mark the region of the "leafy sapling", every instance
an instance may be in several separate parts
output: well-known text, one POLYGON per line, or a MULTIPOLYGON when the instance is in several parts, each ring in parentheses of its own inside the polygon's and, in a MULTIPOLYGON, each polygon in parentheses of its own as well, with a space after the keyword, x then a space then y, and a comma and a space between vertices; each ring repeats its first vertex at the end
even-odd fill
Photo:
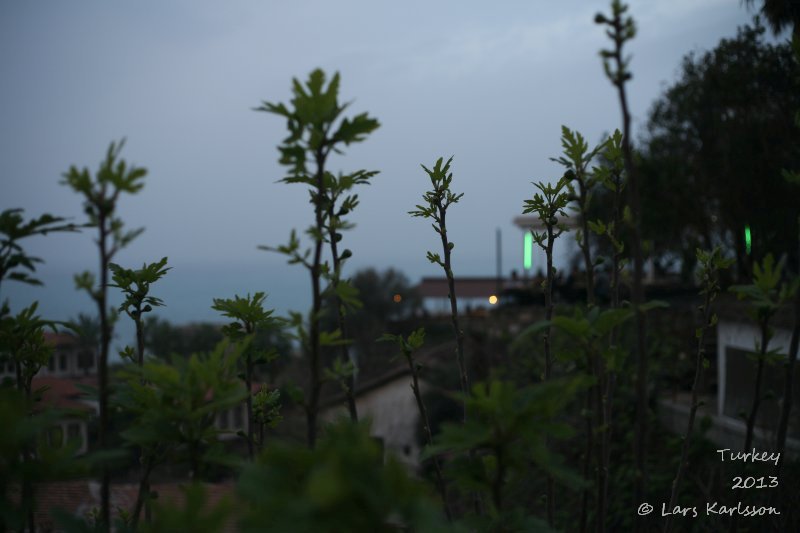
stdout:
POLYGON ((78 232, 79 226, 69 223, 64 223, 66 219, 47 214, 25 221, 22 209, 7 209, 0 213, 0 285, 5 278, 32 285, 42 285, 41 281, 34 277, 36 270, 36 264, 43 262, 41 258, 28 255, 21 246, 19 242, 23 239, 38 235, 45 235, 52 232, 78 232))
POLYGON ((45 328, 55 329, 56 322, 44 320, 36 314, 38 302, 34 303, 22 310, 15 316, 8 314, 0 317, 0 356, 4 356, 13 361, 16 371, 16 381, 17 389, 24 394, 29 402, 32 398, 32 380, 42 367, 47 365, 53 354, 53 346, 46 342, 44 332, 45 328))
MULTIPOLYGON (((419 375, 422 365, 414 357, 414 353, 423 345, 425 332, 424 328, 419 328, 405 338, 401 335, 385 334, 377 340, 396 343, 408 363, 412 378, 411 386, 419 411, 428 447, 433 445, 433 438, 429 418, 420 387, 419 375)), ((442 471, 440 459, 432 456, 436 485, 442 499, 445 512, 448 520, 453 519, 447 497, 447 488, 442 471)))
MULTIPOLYGON (((143 179, 147 172, 144 168, 129 165, 119 157, 124 141, 117 144, 112 142, 96 173, 92 176, 88 168, 79 169, 73 165, 63 176, 62 182, 84 198, 84 212, 88 215, 90 227, 97 227, 98 235, 96 242, 99 252, 99 284, 89 271, 75 276, 76 287, 86 291, 97 305, 101 327, 100 357, 98 362, 99 386, 99 412, 98 445, 101 450, 106 449, 109 420, 108 356, 113 330, 113 313, 109 313, 107 298, 109 264, 116 253, 143 232, 143 228, 126 231, 122 220, 116 216, 117 202, 123 193, 134 194, 143 187, 143 179)), ((102 529, 107 530, 110 526, 110 478, 108 468, 103 466, 101 492, 101 511, 102 529)))
POLYGON ((222 430, 215 428, 215 419, 220 412, 239 407, 247 394, 236 374, 238 362, 242 351, 248 349, 249 341, 237 344, 230 350, 227 341, 223 341, 209 354, 194 354, 188 358, 175 355, 171 362, 151 358, 142 365, 126 365, 120 372, 120 385, 114 394, 114 403, 128 412, 133 419, 121 435, 127 444, 142 450, 143 462, 140 474, 138 496, 131 514, 132 525, 135 530, 144 504, 154 496, 149 489, 149 479, 155 468, 166 463, 183 463, 189 465, 191 477, 197 480, 207 465, 227 461, 218 438, 222 430))
MULTIPOLYGON (((281 322, 272 315, 274 310, 265 310, 263 306, 266 294, 262 292, 258 292, 251 296, 241 297, 237 295, 232 299, 214 299, 212 309, 219 311, 225 316, 234 320, 223 328, 224 335, 235 342, 240 341, 246 337, 254 337, 256 332, 274 328, 281 322)), ((254 422, 252 389, 255 366, 269 363, 277 357, 277 353, 273 349, 255 350, 250 343, 244 353, 244 373, 243 378, 248 392, 246 406, 247 429, 244 435, 247 441, 249 458, 253 459, 254 454, 254 442, 253 431, 256 426, 254 422)))
MULTIPOLYGON (((0 305, 0 364, 5 365, 7 360, 14 364, 17 389, 24 393, 28 403, 32 401, 32 379, 42 366, 46 365, 54 349, 44 340, 44 327, 54 328, 55 323, 43 320, 36 313, 38 301, 13 316, 8 301, 3 301, 0 305)), ((42 259, 26 254, 19 241, 37 235, 45 235, 50 232, 77 231, 78 225, 63 223, 65 219, 47 214, 25 222, 22 209, 6 209, 0 215, 0 285, 5 278, 32 285, 42 285, 41 281, 34 277, 37 263, 41 263, 42 259)), ((25 520, 30 530, 34 530, 33 488, 27 475, 22 482, 22 506, 25 510, 25 520)), ((26 468, 33 464, 35 452, 32 446, 26 446, 22 454, 26 468)))
MULTIPOLYGON (((117 311, 124 312, 134 321, 136 330, 136 351, 135 355, 127 348, 121 352, 121 355, 129 354, 140 368, 144 363, 144 323, 142 314, 149 312, 155 307, 164 305, 162 300, 149 294, 150 285, 163 277, 170 268, 166 267, 168 258, 164 257, 157 263, 145 264, 138 270, 124 268, 114 263, 108 264, 112 274, 112 287, 119 288, 126 297, 117 311)), ((142 469, 140 499, 150 492, 149 483, 149 469, 153 461, 149 450, 142 448, 140 452, 140 463, 142 469)), ((138 503, 132 521, 138 522, 140 507, 138 503)))
MULTIPOLYGON (((624 251, 624 244, 622 240, 622 221, 630 222, 630 211, 624 208, 622 193, 625 187, 623 177, 625 169, 622 148, 622 133, 617 129, 605 142, 600 153, 603 163, 592 169, 595 182, 600 184, 612 193, 612 219, 606 222, 600 220, 588 222, 589 229, 599 237, 606 237, 612 250, 611 266, 610 297, 612 310, 621 308, 620 289, 620 281, 625 262, 623 255, 624 251)), ((607 368, 602 357, 598 362, 598 384, 596 388, 598 395, 598 425, 603 428, 600 436, 598 450, 598 467, 599 477, 598 484, 597 511, 598 523, 604 523, 607 509, 608 478, 613 411, 613 399, 616 383, 616 372, 614 368, 607 368)), ((619 339, 619 328, 612 328, 609 337, 609 350, 616 350, 619 339)))
POLYGON ((623 256, 624 250, 624 245, 622 237, 622 222, 630 223, 630 210, 625 208, 622 194, 625 189, 624 175, 625 171, 622 149, 622 133, 617 129, 600 148, 602 163, 592 169, 594 183, 600 184, 612 193, 612 218, 608 221, 597 220, 595 221, 587 220, 588 228, 596 235, 607 239, 612 249, 611 266, 610 298, 612 308, 620 308, 620 277, 625 264, 623 256))
MULTIPOLYGON (((451 253, 455 245, 449 240, 446 221, 447 211, 450 206, 456 203, 463 197, 463 193, 457 194, 453 193, 450 188, 453 176, 449 171, 453 157, 449 158, 443 166, 443 158, 439 157, 432 170, 421 165, 430 178, 432 189, 423 194, 424 203, 417 205, 415 210, 409 211, 411 216, 431 219, 434 231, 439 234, 442 245, 442 254, 427 251, 427 260, 438 265, 444 270, 448 284, 448 294, 451 310, 451 321, 456 343, 456 354, 459 371, 462 394, 466 397, 469 392, 469 382, 464 353, 464 334, 459 324, 455 280, 451 264, 451 253)), ((463 402, 463 420, 467 417, 466 401, 463 402)))
POLYGON ((274 428, 284 419, 280 413, 281 402, 280 399, 280 391, 277 389, 272 389, 262 386, 257 393, 253 394, 253 416, 258 428, 259 435, 258 437, 259 445, 263 448, 265 441, 264 431, 266 427, 274 428))
MULTIPOLYGON (((545 319, 548 323, 543 335, 544 349, 544 372, 543 381, 550 380, 552 368, 551 341, 550 343, 551 329, 549 323, 552 318, 554 305, 553 300, 553 287, 555 275, 555 269, 553 265, 553 249, 555 240, 567 229, 559 222, 558 218, 567 216, 565 210, 570 198, 566 191, 567 181, 566 175, 558 181, 555 186, 542 183, 533 183, 539 191, 531 200, 526 200, 523 214, 535 213, 545 230, 539 233, 531 229, 533 239, 546 255, 546 278, 544 282, 545 304, 545 319)), ((548 477, 547 484, 547 514, 549 527, 553 527, 555 511, 554 496, 554 481, 552 477, 548 477)))
MULTIPOLYGON (((566 214, 565 210, 570 200, 566 189, 568 181, 566 174, 554 185, 539 183, 533 183, 539 192, 535 193, 533 198, 525 201, 523 214, 535 213, 544 229, 541 233, 531 229, 533 239, 546 255, 546 278, 543 284, 545 299, 545 320, 551 320, 554 306, 553 299, 553 287, 555 275, 555 269, 553 265, 553 254, 554 242, 567 228, 559 221, 559 217, 564 218, 566 214)), ((550 327, 544 331, 544 349, 545 353, 544 380, 550 379, 552 359, 550 351, 550 327)))
POLYGON ((619 0, 612 0, 610 17, 599 12, 595 17, 595 23, 607 27, 606 34, 612 42, 613 48, 600 50, 605 74, 617 90, 622 116, 622 151, 627 182, 628 196, 628 203, 631 213, 631 253, 634 269, 632 295, 631 299, 636 315, 636 348, 637 368, 636 391, 635 464, 636 473, 633 501, 644 501, 647 484, 647 474, 645 461, 646 453, 648 406, 647 388, 648 372, 648 356, 645 345, 646 337, 646 325, 644 312, 641 308, 644 302, 643 275, 643 256, 641 226, 641 206, 638 169, 634 161, 631 143, 631 118, 625 84, 633 77, 629 68, 630 57, 624 55, 623 48, 626 43, 633 39, 636 33, 636 28, 633 18, 627 15, 628 7, 619 0))
MULTIPOLYGON (((721 271, 728 268, 735 260, 724 258, 720 246, 708 252, 698 249, 696 253, 700 268, 698 275, 704 300, 699 309, 703 317, 702 325, 696 330, 696 336, 698 340, 696 355, 695 375, 692 387, 692 397, 686 433, 683 440, 680 460, 677 472, 672 484, 671 493, 668 509, 674 509, 677 504, 682 478, 687 464, 689 446, 697 411, 700 406, 698 399, 698 389, 703 379, 704 370, 710 365, 705 352, 705 344, 706 334, 713 329, 717 322, 717 316, 712 310, 712 305, 720 291, 720 285, 719 276, 721 271)), ((665 533, 670 532, 673 514, 669 514, 666 519, 664 529, 665 533)))
POLYGON ((134 321, 136 328, 136 360, 139 366, 143 365, 144 357, 144 326, 143 313, 151 312, 153 308, 165 305, 162 300, 149 294, 150 286, 164 276, 171 267, 166 267, 167 258, 165 257, 155 263, 145 264, 138 270, 124 268, 114 263, 108 264, 112 274, 113 287, 119 288, 125 294, 125 299, 118 309, 119 312, 124 312, 134 321))
POLYGON ((593 306, 595 302, 594 279, 594 269, 596 265, 592 260, 591 253, 588 212, 591 201, 591 192, 596 183, 595 175, 589 170, 589 166, 603 145, 590 150, 588 144, 579 132, 570 130, 567 126, 562 126, 561 143, 564 151, 562 156, 550 159, 566 167, 565 180, 571 195, 571 200, 575 201, 577 205, 572 207, 580 217, 581 228, 576 233, 575 237, 583 255, 586 280, 587 304, 593 306))
POLYGON ((755 263, 753 267, 753 282, 748 285, 737 285, 730 287, 731 291, 737 294, 738 298, 748 300, 750 304, 750 314, 754 321, 758 324, 760 332, 760 341, 756 343, 755 349, 757 364, 754 386, 753 402, 746 420, 746 433, 744 451, 750 450, 753 442, 759 407, 764 397, 761 389, 765 365, 781 360, 782 356, 775 350, 769 350, 769 343, 774 333, 770 325, 771 320, 774 316, 785 304, 791 300, 800 285, 800 280, 792 283, 782 282, 783 261, 775 263, 773 256, 769 253, 761 263, 755 263))
POLYGON ((574 488, 582 485, 581 477, 564 466, 560 458, 543 444, 547 438, 565 438, 572 435, 571 429, 564 421, 564 410, 586 384, 585 375, 572 378, 563 378, 522 388, 509 381, 493 380, 476 384, 465 399, 471 416, 465 423, 445 423, 433 446, 426 448, 423 458, 445 454, 449 457, 448 466, 452 473, 454 485, 463 491, 477 491, 488 504, 488 512, 482 516, 468 517, 467 529, 475 531, 549 531, 546 524, 529 514, 530 502, 518 496, 529 481, 532 464, 557 480, 574 488))
MULTIPOLYGON (((310 248, 301 251, 299 239, 293 230, 288 245, 275 248, 259 246, 259 248, 286 254, 290 264, 302 264, 309 272, 312 288, 312 308, 309 315, 307 353, 310 369, 308 393, 306 403, 307 427, 307 440, 310 447, 316 443, 318 406, 323 380, 321 357, 321 321, 323 310, 323 278, 331 269, 322 261, 323 246, 333 227, 333 239, 336 240, 336 218, 331 223, 330 212, 332 207, 337 217, 345 214, 336 211, 331 187, 336 185, 327 169, 328 158, 332 152, 341 153, 341 147, 362 141, 379 126, 378 121, 364 113, 348 118, 341 118, 348 105, 338 101, 340 77, 337 72, 326 85, 326 75, 318 69, 312 72, 304 85, 294 78, 292 89, 293 96, 290 106, 265 102, 256 110, 273 113, 286 119, 289 134, 278 148, 281 154, 280 163, 288 168, 288 175, 281 180, 285 183, 299 183, 309 186, 310 201, 314 209, 314 224, 306 231, 313 243, 310 248)), ((346 250, 340 256, 337 249, 337 261, 347 257, 346 250)), ((353 400, 350 406, 351 413, 355 412, 353 400)), ((339 279, 334 266, 335 279, 339 279)), ((337 183, 341 186, 341 177, 337 183)))
MULTIPOLYGON (((330 282, 329 289, 333 294, 339 331, 344 339, 348 336, 345 318, 348 308, 358 308, 362 305, 357 296, 357 290, 346 280, 342 279, 342 270, 345 262, 353 253, 347 248, 340 253, 339 248, 343 230, 351 228, 352 224, 344 219, 359 203, 358 194, 349 194, 354 185, 368 184, 371 177, 375 176, 378 172, 360 170, 351 174, 340 174, 337 178, 330 173, 326 174, 326 188, 328 192, 325 202, 326 208, 325 228, 330 249, 333 269, 328 275, 330 282)), ((356 367, 355 360, 349 352, 348 343, 342 342, 339 347, 341 359, 338 363, 339 368, 349 367, 349 371, 342 380, 351 420, 357 421, 358 417, 355 400, 355 387, 356 367)))

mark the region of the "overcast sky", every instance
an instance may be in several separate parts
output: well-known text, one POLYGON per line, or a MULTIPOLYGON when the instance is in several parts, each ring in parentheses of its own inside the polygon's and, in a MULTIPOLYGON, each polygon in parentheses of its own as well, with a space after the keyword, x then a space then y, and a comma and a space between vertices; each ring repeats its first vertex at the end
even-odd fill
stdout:
MULTIPOLYGON (((429 224, 407 215, 430 184, 419 163, 429 166, 440 156, 454 155, 454 190, 466 193, 449 217, 455 275, 495 275, 495 228, 503 230, 503 270, 521 269, 522 233, 510 223, 533 192, 532 180, 551 180, 562 171, 547 158, 560 154, 560 125, 580 130, 592 143, 621 124, 616 94, 604 76, 597 50, 607 45, 603 30, 592 22, 597 10, 608 11, 608 3, 584 0, 479 2, 273 1, 216 2, 187 0, 120 2, 0 2, 0 209, 23 207, 29 217, 47 212, 83 221, 80 198, 58 182, 71 164, 95 169, 110 141, 127 137, 123 158, 149 170, 143 192, 120 199, 119 212, 130 227, 146 226, 146 232, 114 259, 127 267, 168 256, 174 269, 153 291, 168 302, 161 315, 177 322, 214 319, 210 298, 263 290, 280 313, 310 306, 307 273, 286 264, 282 257, 256 250, 257 244, 283 244, 292 228, 305 229, 314 218, 304 188, 276 183, 283 175, 275 145, 286 135, 284 120, 252 110, 263 101, 289 101, 292 77, 304 79, 315 67, 342 73, 341 98, 352 103, 351 112, 369 111, 382 125, 371 137, 332 162, 332 170, 377 169, 382 173, 360 192, 362 202, 353 217, 357 227, 345 236, 345 245, 355 252, 348 271, 367 266, 399 268, 413 281, 441 273, 425 260, 425 250, 436 249, 437 239, 429 224)), ((630 99, 637 126, 641 126, 651 103, 675 77, 682 57, 691 50, 708 50, 752 18, 738 0, 645 0, 630 2, 640 32, 628 49, 633 54, 630 99)), ((92 232, 50 236, 26 242, 26 248, 47 261, 41 269, 45 289, 5 283, 2 291, 16 309, 38 298, 46 315, 59 320, 92 308, 87 296, 73 291, 72 273, 98 267, 92 232)))

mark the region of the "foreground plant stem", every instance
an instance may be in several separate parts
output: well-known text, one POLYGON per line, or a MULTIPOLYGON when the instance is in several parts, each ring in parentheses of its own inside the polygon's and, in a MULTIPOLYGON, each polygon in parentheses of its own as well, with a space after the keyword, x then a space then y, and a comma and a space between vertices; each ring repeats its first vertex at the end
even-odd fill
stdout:
MULTIPOLYGON (((555 277, 555 270, 553 266, 553 252, 555 240, 563 233, 564 227, 559 224, 558 217, 566 217, 565 209, 570 199, 565 189, 569 186, 566 174, 554 186, 542 183, 534 183, 535 187, 539 190, 530 201, 526 199, 523 214, 535 213, 545 228, 545 233, 538 233, 531 229, 532 238, 545 253, 546 257, 546 279, 543 286, 545 299, 545 327, 543 335, 544 353, 544 369, 543 382, 551 380, 552 370, 552 352, 551 348, 552 320, 554 308, 553 295, 553 288, 555 277)), ((547 474, 547 515, 548 525, 553 529, 555 518, 555 489, 553 475, 547 474)), ((495 504, 499 509, 500 492, 502 477, 500 471, 502 455, 502 448, 495 450, 498 457, 498 471, 497 490, 495 496, 495 504)), ((545 438, 545 446, 549 448, 549 439, 545 438)))
MULTIPOLYGON (((123 232, 123 222, 114 216, 118 198, 122 192, 137 193, 143 186, 140 180, 148 173, 145 169, 127 165, 125 161, 117 158, 125 142, 112 143, 93 180, 87 168, 80 170, 73 166, 64 175, 63 183, 84 196, 84 208, 90 219, 90 224, 98 228, 98 240, 100 277, 99 287, 95 288, 95 278, 89 271, 75 277, 79 288, 87 291, 97 305, 100 321, 101 336, 100 343, 100 355, 98 363, 99 411, 98 446, 100 450, 106 450, 108 445, 109 414, 108 409, 109 390, 108 381, 108 359, 113 325, 108 313, 107 301, 109 264, 114 255, 139 235, 144 229, 123 232)), ((107 532, 110 528, 110 475, 109 468, 105 462, 101 465, 101 529, 107 532)))
MULTIPOLYGON (((647 488, 646 449, 648 429, 647 419, 648 413, 647 381, 648 375, 648 357, 645 345, 646 331, 645 315, 641 307, 644 302, 643 277, 643 260, 641 226, 641 207, 638 169, 634 162, 631 144, 631 117, 624 83, 633 77, 627 67, 628 59, 623 58, 623 44, 635 36, 635 26, 632 18, 623 16, 629 7, 616 0, 612 0, 612 16, 609 18, 599 13, 595 18, 595 22, 609 26, 608 34, 613 43, 613 49, 601 51, 606 73, 617 90, 622 115, 623 129, 622 148, 627 179, 628 201, 631 211, 631 253, 634 265, 632 304, 635 312, 637 377, 636 382, 636 417, 634 451, 635 457, 634 502, 644 502, 647 488)), ((636 520, 636 529, 640 531, 643 526, 642 520, 636 520)))
MULTIPOLYGON (((692 389, 691 402, 687 429, 683 439, 680 460, 677 472, 672 484, 668 509, 672 510, 676 506, 682 479, 687 464, 688 452, 697 412, 700 405, 698 399, 698 390, 703 380, 704 370, 707 363, 705 355, 705 345, 706 333, 716 325, 716 317, 712 311, 711 307, 719 291, 718 273, 720 268, 725 268, 729 263, 721 259, 721 253, 719 247, 707 254, 698 251, 698 258, 702 266, 701 272, 703 285, 704 301, 701 309, 703 313, 702 325, 699 329, 696 357, 695 374, 692 389)), ((664 528, 664 533, 670 533, 673 515, 669 514, 666 518, 664 528)))
POLYGON ((427 205, 416 205, 417 209, 409 212, 412 216, 434 219, 433 228, 439 234, 442 245, 442 256, 428 251, 427 256, 430 262, 440 265, 445 273, 448 285, 448 296, 450 303, 452 327, 456 342, 456 353, 461 389, 463 396, 463 421, 467 420, 466 398, 469 393, 469 383, 464 354, 464 335, 459 323, 455 282, 451 264, 451 252, 455 245, 449 239, 447 233, 446 215, 449 206, 459 201, 463 194, 455 194, 449 189, 453 174, 449 172, 452 157, 442 166, 443 158, 438 159, 432 171, 423 165, 421 166, 429 176, 433 188, 422 196, 427 205))
MULTIPOLYGON (((293 97, 290 106, 265 102, 257 110, 273 113, 285 118, 290 135, 279 145, 280 163, 289 167, 289 174, 280 181, 287 183, 301 183, 309 186, 314 212, 314 225, 306 231, 314 241, 312 249, 299 252, 299 243, 293 231, 289 245, 271 249, 289 256, 289 264, 301 264, 309 270, 312 286, 312 308, 310 314, 307 340, 301 318, 297 323, 297 327, 302 336, 310 368, 308 397, 303 402, 306 410, 308 446, 314 448, 317 438, 317 422, 320 394, 323 383, 321 373, 321 324, 323 308, 321 282, 322 275, 329 275, 328 265, 322 263, 322 250, 326 235, 326 203, 329 199, 329 188, 325 181, 331 176, 325 171, 326 160, 331 151, 341 153, 340 146, 361 142, 373 131, 379 127, 378 121, 364 113, 347 118, 340 117, 348 106, 338 101, 340 77, 337 72, 326 85, 326 74, 320 69, 313 70, 305 84, 293 79, 293 97), (315 164, 314 174, 310 174, 306 164, 309 157, 315 164)), ((344 259, 344 253, 336 254, 336 263, 344 259)), ((331 244, 336 243, 335 231, 331 244)), ((267 250, 272 248, 258 247, 267 250)))
MULTIPOLYGON (((598 523, 602 529, 606 519, 608 492, 608 479, 610 459, 610 447, 613 425, 613 398, 616 382, 616 372, 613 368, 604 374, 603 393, 600 407, 602 414, 602 419, 601 423, 604 430, 601 436, 601 456, 598 468, 600 473, 598 488, 598 502, 597 509, 598 523)), ((615 172, 613 178, 614 187, 613 208, 613 229, 608 233, 615 251, 612 258, 611 309, 620 309, 620 267, 623 255, 623 251, 620 241, 619 230, 621 222, 621 200, 622 180, 620 172, 615 172)), ((619 327, 614 327, 611 331, 609 339, 609 345, 612 350, 616 348, 619 338, 619 327)))
MULTIPOLYGON (((397 344, 407 361, 412 378, 411 388, 415 398, 422 422, 423 428, 428 447, 433 445, 433 438, 427 410, 422 396, 419 379, 419 370, 421 366, 414 357, 414 352, 421 347, 424 341, 425 329, 419 328, 410 334, 407 339, 400 335, 384 334, 378 341, 391 341, 397 344)), ((443 474, 439 457, 435 455, 431 459, 434 467, 435 483, 442 499, 444 510, 449 522, 452 520, 452 513, 449 506, 447 495, 447 486, 443 474)))
MULTIPOLYGON (((339 283, 342 266, 342 261, 338 249, 338 236, 336 222, 338 218, 334 213, 335 205, 335 197, 329 203, 327 211, 328 225, 328 240, 329 240, 334 273, 332 282, 334 286, 334 298, 337 316, 337 322, 342 338, 347 338, 347 332, 344 309, 344 304, 336 289, 339 283)), ((357 408, 355 400, 355 366, 354 371, 347 377, 347 386, 345 392, 346 400, 351 421, 358 422, 358 417, 357 408)), ((343 361, 351 361, 347 343, 342 343, 340 347, 340 351, 343 361)))

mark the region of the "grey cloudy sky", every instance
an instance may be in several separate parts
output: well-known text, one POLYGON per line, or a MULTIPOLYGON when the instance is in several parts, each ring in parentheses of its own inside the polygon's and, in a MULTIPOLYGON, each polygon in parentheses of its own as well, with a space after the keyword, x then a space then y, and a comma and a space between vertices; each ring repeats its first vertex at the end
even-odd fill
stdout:
MULTIPOLYGON (((168 255, 174 269, 156 291, 170 306, 161 315, 177 321, 212 319, 211 298, 264 290, 278 311, 308 308, 307 274, 277 256, 256 250, 256 245, 284 243, 291 228, 305 228, 313 219, 304 188, 274 183, 283 175, 275 150, 286 125, 277 117, 251 110, 262 101, 288 101, 291 77, 305 78, 314 67, 342 73, 342 99, 354 101, 351 112, 369 111, 383 126, 368 140, 332 162, 333 170, 378 169, 382 173, 360 193, 362 201, 353 218, 356 228, 344 237, 354 254, 349 271, 366 266, 401 268, 412 280, 440 273, 425 260, 425 252, 438 244, 429 224, 407 216, 429 183, 419 164, 431 165, 437 157, 454 155, 454 189, 466 194, 450 215, 455 275, 494 275, 494 229, 502 228, 504 270, 521 267, 521 232, 510 223, 533 191, 531 181, 557 177, 561 170, 547 159, 560 153, 560 126, 565 123, 595 141, 621 123, 616 94, 604 76, 597 50, 607 45, 602 29, 592 22, 596 11, 608 11, 608 3, 584 0, 479 2, 273 1, 204 2, 187 0, 126 2, 1 2, 0 12, 0 208, 23 207, 29 216, 47 212, 83 220, 80 199, 58 182, 71 163, 95 169, 110 141, 127 137, 124 158, 150 170, 143 192, 120 200, 120 214, 131 227, 146 226, 147 231, 115 260, 130 267, 168 255)), ((630 47, 634 77, 629 89, 632 109, 640 126, 651 103, 674 77, 684 53, 710 48, 753 16, 735 0, 642 0, 630 2, 640 32, 630 47)), ((87 297, 72 289, 72 272, 96 268, 97 256, 89 231, 78 235, 57 235, 30 241, 27 248, 47 261, 41 271, 45 289, 6 284, 2 290, 16 309, 38 298, 46 315, 60 320, 91 307, 87 297)))

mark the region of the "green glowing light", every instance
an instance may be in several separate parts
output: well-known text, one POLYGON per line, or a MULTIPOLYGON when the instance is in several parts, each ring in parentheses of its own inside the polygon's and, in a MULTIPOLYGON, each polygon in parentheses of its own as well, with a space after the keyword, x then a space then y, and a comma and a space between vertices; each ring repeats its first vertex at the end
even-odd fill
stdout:
POLYGON ((751 253, 752 241, 751 237, 751 233, 750 226, 746 224, 744 232, 746 252, 749 256, 751 253))
POLYGON ((526 232, 524 238, 524 244, 523 265, 525 270, 528 270, 532 268, 532 255, 533 241, 531 232, 526 232))

